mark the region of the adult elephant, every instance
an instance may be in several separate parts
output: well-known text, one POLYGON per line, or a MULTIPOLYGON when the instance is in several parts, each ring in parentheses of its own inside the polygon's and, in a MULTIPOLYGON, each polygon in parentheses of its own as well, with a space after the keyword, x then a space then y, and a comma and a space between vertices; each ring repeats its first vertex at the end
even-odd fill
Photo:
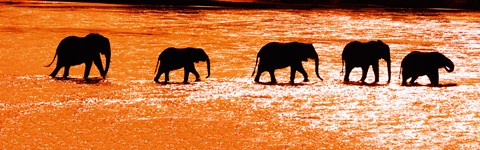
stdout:
POLYGON ((416 79, 420 76, 427 75, 432 85, 439 85, 439 76, 438 69, 443 67, 448 72, 454 71, 454 65, 452 61, 442 54, 438 52, 428 52, 412 51, 404 57, 401 63, 401 68, 400 72, 402 76, 402 85, 407 85, 407 79, 411 77, 410 84, 414 84, 416 79))
MULTIPOLYGON (((349 76, 353 68, 358 67, 362 67, 362 76, 360 80, 363 83, 365 83, 366 76, 368 72, 369 67, 372 66, 374 72, 375 78, 375 83, 379 82, 379 59, 383 59, 387 62, 388 74, 388 83, 390 82, 391 76, 391 65, 390 50, 389 46, 380 40, 376 41, 372 41, 365 43, 360 42, 356 41, 351 42, 346 45, 342 53, 342 67, 345 62, 345 71, 344 82, 347 83, 349 82, 349 76)), ((342 69, 343 72, 343 66, 342 69)))
POLYGON ((258 64, 258 71, 254 81, 259 83, 260 76, 264 71, 268 71, 270 75, 271 79, 271 83, 276 83, 274 72, 277 68, 278 69, 284 68, 290 66, 291 70, 290 77, 290 83, 294 85, 295 74, 298 70, 304 77, 304 82, 309 81, 308 76, 305 70, 302 65, 302 61, 306 61, 310 58, 315 60, 315 70, 316 74, 319 79, 323 80, 320 76, 318 71, 319 59, 315 49, 312 44, 308 44, 296 42, 285 43, 271 42, 262 47, 258 53, 256 58, 256 62, 252 76, 255 74, 255 68, 258 64), (260 62, 257 62, 260 57, 260 62))
POLYGON ((48 67, 54 62, 56 57, 58 57, 56 67, 52 73, 48 76, 55 77, 59 70, 63 67, 65 67, 64 70, 63 78, 67 78, 69 74, 69 70, 71 66, 79 65, 80 64, 85 63, 84 79, 87 80, 92 66, 92 61, 98 69, 102 77, 105 79, 109 69, 110 64, 111 52, 110 43, 109 39, 99 34, 91 33, 84 37, 73 36, 69 36, 63 39, 59 44, 56 50, 56 53, 51 63, 45 67, 48 67), (105 55, 106 61, 106 65, 104 70, 100 55, 101 54, 105 55))
POLYGON ((155 70, 156 72, 158 67, 158 72, 153 80, 159 84, 159 79, 162 74, 165 73, 165 83, 169 82, 169 72, 177 69, 184 68, 184 83, 188 83, 188 76, 190 72, 194 74, 196 78, 196 81, 200 81, 200 76, 194 67, 194 63, 197 63, 201 61, 206 61, 207 65, 207 70, 208 74, 206 78, 210 77, 210 60, 208 56, 203 49, 197 48, 175 48, 171 47, 166 49, 159 55, 155 70), (160 66, 157 65, 160 61, 160 66))

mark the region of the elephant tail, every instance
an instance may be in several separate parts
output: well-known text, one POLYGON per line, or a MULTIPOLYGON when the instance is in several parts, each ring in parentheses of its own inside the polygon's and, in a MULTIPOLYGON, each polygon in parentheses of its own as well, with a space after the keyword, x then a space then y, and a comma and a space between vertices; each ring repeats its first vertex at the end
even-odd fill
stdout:
POLYGON ((402 67, 400 67, 400 70, 398 79, 401 79, 402 73, 402 67))
POLYGON ((342 69, 340 73, 342 76, 344 72, 344 66, 345 68, 344 63, 345 62, 342 58, 342 69))
POLYGON ((258 57, 259 57, 257 53, 256 61, 252 75, 253 76, 254 76, 256 68, 258 61, 258 57))
POLYGON ((158 65, 160 61, 161 60, 157 60, 157 64, 156 65, 154 74, 156 74, 156 73, 158 69, 158 65))
POLYGON ((51 63, 52 65, 55 60, 57 56, 57 53, 55 53, 54 57, 50 64, 49 64, 44 67, 50 67, 51 65, 51 63))

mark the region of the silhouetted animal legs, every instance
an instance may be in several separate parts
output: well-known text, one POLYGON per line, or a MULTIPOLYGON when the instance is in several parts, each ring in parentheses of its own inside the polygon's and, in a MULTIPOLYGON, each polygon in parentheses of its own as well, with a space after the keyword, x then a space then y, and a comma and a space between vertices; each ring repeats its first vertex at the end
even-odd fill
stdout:
POLYGON ((363 84, 364 83, 366 78, 367 72, 368 74, 369 66, 363 66, 361 67, 362 69, 362 76, 360 80, 363 84))
POLYGON ((307 72, 305 70, 303 66, 304 65, 299 64, 299 66, 297 68, 298 71, 302 74, 304 78, 303 82, 308 82, 309 81, 307 72))
POLYGON ((254 80, 255 82, 259 82, 260 74, 264 71, 259 72, 261 71, 258 71, 256 76, 254 80))
POLYGON ((159 82, 159 79, 161 75, 162 74, 165 72, 163 70, 159 69, 156 76, 155 76, 154 80, 155 82, 159 82))
POLYGON ((169 80, 169 72, 171 71, 167 70, 165 72, 165 82, 166 84, 169 80))
POLYGON ((68 78, 70 66, 66 65, 68 66, 65 66, 64 71, 63 78, 66 79, 68 78))
POLYGON ((345 83, 349 82, 349 76, 351 72, 354 67, 352 65, 346 64, 345 74, 344 78, 344 82, 347 82, 345 83))
POLYGON ((439 75, 438 71, 433 71, 428 74, 427 75, 429 79, 430 80, 432 85, 438 85, 439 83, 439 75))
POLYGON ((411 77, 410 84, 415 84, 415 80, 419 77, 418 75, 414 75, 411 77))
POLYGON ((94 59, 94 63, 97 68, 99 71, 102 77, 105 77, 106 75, 104 68, 103 70, 103 65, 101 61, 101 59, 94 59))
POLYGON ((59 71, 62 67, 63 66, 57 65, 53 72, 48 76, 55 77, 59 71))
POLYGON ((259 82, 260 77, 263 72, 267 70, 264 70, 262 66, 259 65, 258 68, 258 70, 254 80, 255 82, 259 82))
POLYGON ((402 85, 407 85, 407 80, 409 77, 410 76, 406 74, 408 73, 403 72, 405 73, 402 73, 402 85))
POLYGON ((372 65, 373 71, 374 71, 375 81, 373 82, 376 82, 374 83, 379 82, 379 66, 378 61, 372 65))
POLYGON ((200 76, 198 72, 196 70, 193 63, 191 64, 189 64, 184 67, 184 83, 188 83, 188 76, 191 71, 192 75, 193 73, 196 79, 195 81, 200 81, 200 76))
POLYGON ((293 86, 295 77, 296 71, 296 70, 294 66, 291 66, 290 79, 290 84, 292 84, 293 86))
POLYGON ((277 83, 274 73, 274 70, 270 70, 268 71, 271 77, 271 83, 274 83, 272 84, 277 83))
POLYGON ((188 76, 190 72, 189 71, 185 66, 184 71, 184 79, 183 83, 189 83, 188 80, 188 76))
MULTIPOLYGON (((84 79, 87 80, 88 80, 88 77, 92 66, 92 62, 85 62, 85 66, 84 79)), ((101 73, 103 73, 102 70, 101 73)))
POLYGON ((196 80, 194 81, 200 81, 200 76, 196 69, 194 68, 192 68, 191 73, 195 75, 196 80))

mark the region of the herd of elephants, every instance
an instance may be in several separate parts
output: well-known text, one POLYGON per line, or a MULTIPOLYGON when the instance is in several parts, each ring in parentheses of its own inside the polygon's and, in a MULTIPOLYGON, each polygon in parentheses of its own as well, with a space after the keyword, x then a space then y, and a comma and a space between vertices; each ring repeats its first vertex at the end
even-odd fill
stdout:
MULTIPOLYGON (((84 37, 72 36, 67 37, 62 40, 57 47, 55 56, 49 66, 58 58, 56 66, 50 76, 55 77, 60 69, 64 66, 64 71, 63 78, 67 78, 69 74, 69 67, 85 63, 84 79, 88 80, 89 73, 93 62, 100 72, 101 76, 105 79, 110 65, 111 52, 109 39, 99 34, 91 33, 84 37), (102 66, 101 54, 105 55, 106 61, 105 70, 102 66)), ((276 83, 274 72, 275 70, 287 67, 291 67, 290 84, 294 84, 295 73, 298 71, 303 75, 305 83, 308 80, 308 76, 301 62, 312 58, 315 62, 315 68, 316 76, 323 81, 318 72, 319 60, 318 55, 312 44, 308 44, 296 42, 284 43, 272 42, 263 46, 257 54, 255 66, 252 75, 255 75, 255 67, 257 67, 257 72, 254 81, 258 83, 262 73, 266 71, 270 74, 271 79, 271 83, 276 83)), ((358 67, 362 67, 362 76, 360 80, 364 84, 369 67, 372 66, 375 77, 374 83, 379 82, 379 60, 383 59, 387 62, 388 74, 388 82, 390 82, 391 74, 391 63, 390 50, 389 46, 382 41, 378 40, 364 43, 356 41, 348 43, 344 48, 342 54, 342 72, 345 66, 344 82, 349 83, 349 75, 353 68, 358 67)), ((416 84, 415 81, 419 76, 427 75, 432 85, 439 85, 439 80, 438 69, 444 67, 448 73, 454 70, 454 63, 442 54, 437 52, 428 52, 412 51, 404 57, 401 63, 401 67, 402 85, 411 85, 416 84), (408 84, 406 83, 409 78, 411 79, 408 84)), ((201 79, 193 64, 202 61, 206 61, 207 65, 208 74, 206 78, 210 77, 210 59, 203 49, 199 48, 171 48, 166 49, 160 53, 155 70, 157 74, 154 78, 155 82, 160 83, 159 79, 162 74, 165 74, 165 83, 169 82, 169 72, 177 69, 184 68, 184 83, 188 83, 188 77, 189 73, 194 73, 197 82, 201 79)))

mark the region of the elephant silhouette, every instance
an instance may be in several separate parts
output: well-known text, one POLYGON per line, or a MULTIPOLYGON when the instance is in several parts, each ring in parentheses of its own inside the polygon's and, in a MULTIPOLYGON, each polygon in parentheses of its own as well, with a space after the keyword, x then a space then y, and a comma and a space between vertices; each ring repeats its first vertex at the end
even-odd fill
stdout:
POLYGON ((427 75, 432 85, 439 86, 439 76, 438 69, 444 67, 447 72, 450 72, 454 71, 454 63, 444 55, 438 52, 428 52, 412 51, 404 57, 401 63, 401 68, 400 72, 402 77, 402 85, 407 85, 407 79, 411 78, 410 84, 415 84, 415 80, 420 76, 427 75))
POLYGON ((388 83, 390 82, 391 76, 391 65, 390 50, 389 46, 380 40, 376 41, 372 41, 364 43, 358 41, 354 41, 347 44, 344 48, 342 54, 342 73, 343 71, 343 66, 345 62, 345 71, 344 82, 347 83, 349 82, 349 76, 353 68, 358 67, 362 67, 362 76, 360 80, 363 83, 365 83, 366 76, 368 72, 369 67, 372 66, 374 72, 375 78, 375 83, 379 82, 379 60, 383 59, 387 62, 388 76, 388 83))
POLYGON ((210 60, 208 56, 203 49, 197 48, 190 48, 192 47, 184 48, 176 48, 170 47, 161 52, 158 58, 157 63, 155 70, 157 72, 158 67, 158 72, 154 79, 155 82, 160 83, 158 80, 163 73, 165 73, 165 83, 168 83, 169 79, 169 72, 173 70, 178 70, 176 69, 184 68, 184 78, 183 83, 188 83, 188 76, 190 72, 194 74, 196 78, 196 81, 200 81, 200 76, 194 67, 194 63, 197 63, 201 61, 206 61, 208 74, 206 78, 210 77, 210 60), (158 65, 160 61, 160 67, 158 65))
POLYGON ((55 60, 56 57, 58 57, 56 67, 52 73, 48 76, 55 77, 60 69, 65 66, 64 71, 63 78, 68 78, 69 70, 71 66, 79 65, 85 63, 84 79, 87 80, 92 66, 92 61, 98 69, 103 79, 105 79, 109 69, 110 64, 111 52, 110 43, 109 39, 99 34, 95 33, 91 33, 83 37, 73 36, 69 36, 65 38, 61 41, 57 47, 55 56, 50 64, 44 67, 49 67, 55 60), (103 68, 102 61, 100 55, 101 54, 105 55, 106 61, 106 65, 104 70, 103 68))
POLYGON ((274 70, 284 68, 290 66, 291 70, 290 77, 290 84, 294 84, 294 80, 296 71, 299 71, 304 77, 304 82, 309 81, 307 73, 302 65, 302 61, 306 61, 310 58, 315 60, 315 70, 316 74, 319 79, 323 80, 320 76, 318 71, 319 59, 315 49, 312 44, 308 44, 296 42, 284 43, 274 42, 270 42, 262 47, 258 53, 256 58, 256 62, 252 76, 255 75, 255 68, 258 63, 258 71, 254 80, 254 81, 258 83, 261 75, 264 71, 268 71, 270 75, 271 79, 271 83, 277 83, 274 73, 274 70))

